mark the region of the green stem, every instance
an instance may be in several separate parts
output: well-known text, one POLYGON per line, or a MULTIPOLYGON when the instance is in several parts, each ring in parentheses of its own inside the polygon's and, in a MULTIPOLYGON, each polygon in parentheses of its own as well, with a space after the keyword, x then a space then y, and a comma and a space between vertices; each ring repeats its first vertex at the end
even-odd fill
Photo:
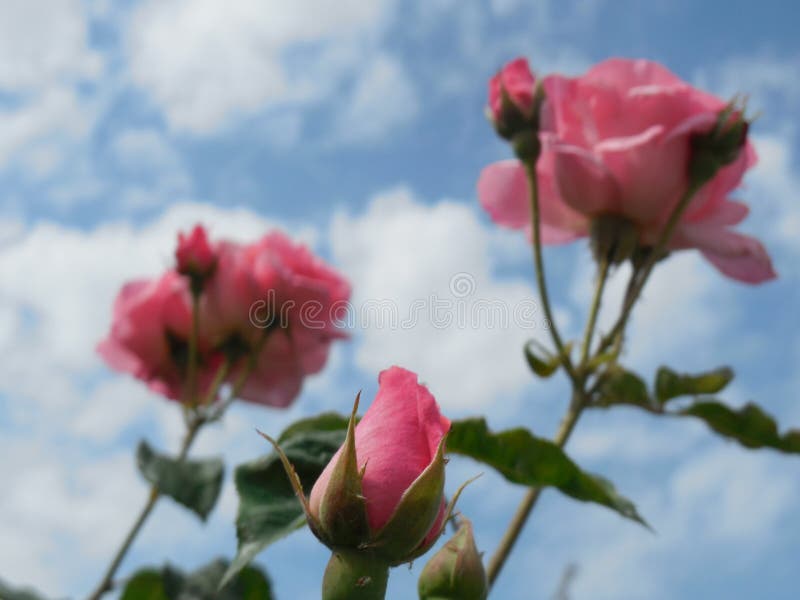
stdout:
POLYGON ((193 291, 191 295, 192 299, 191 308, 192 320, 190 333, 188 343, 187 376, 187 383, 184 394, 183 402, 184 406, 189 404, 193 405, 197 404, 196 392, 197 362, 197 351, 199 332, 199 295, 193 291))
MULTIPOLYGON (((595 288, 586 326, 577 376, 573 380, 573 391, 570 405, 553 440, 556 445, 562 447, 566 444, 587 403, 585 388, 591 342, 595 328, 610 267, 609 260, 602 260, 599 265, 595 288)), ((498 576, 503 567, 537 502, 542 490, 541 486, 529 489, 519 506, 486 569, 490 587, 498 576)))
POLYGON ((609 271, 610 264, 608 258, 603 258, 598 265, 598 271, 597 280, 584 335, 579 365, 582 372, 584 371, 588 361, 590 352, 592 339, 594 332, 603 294, 609 271))
MULTIPOLYGON (((113 579, 116 572, 136 537, 152 511, 161 495, 155 484, 150 490, 147 501, 113 558, 103 577, 93 593, 89 596, 89 600, 98 600, 106 593, 113 589, 113 579)), ((181 448, 178 459, 180 461, 184 460, 188 454, 190 448, 203 424, 203 420, 193 420, 186 432, 181 448)))
POLYGON ((327 566, 323 577, 322 592, 322 600, 384 600, 388 582, 389 569, 386 564, 376 559, 366 552, 350 552, 342 550, 333 552, 327 566))
MULTIPOLYGON (((87 600, 98 600, 106 593, 113 589, 113 579, 116 572, 139 532, 151 513, 161 495, 157 487, 152 485, 147 501, 111 562, 100 582, 93 593, 89 596, 87 600)), ((187 422, 187 429, 177 461, 183 461, 187 456, 191 446, 201 428, 210 422, 220 419, 229 405, 239 392, 255 366, 256 361, 251 360, 232 388, 230 396, 209 418, 198 411, 193 411, 187 422)), ((229 361, 226 360, 220 367, 210 388, 207 397, 213 399, 217 395, 229 368, 229 361)))
POLYGON ((634 279, 633 287, 626 296, 620 315, 611 330, 602 338, 598 352, 602 352, 614 343, 616 338, 623 332, 633 308, 648 280, 656 263, 664 251, 681 217, 685 211, 694 195, 703 184, 692 184, 686 191, 672 212, 656 243, 651 250, 645 262, 639 270, 632 275, 634 279))
MULTIPOLYGON (((497 549, 489 562, 487 569, 487 575, 490 586, 494 583, 501 571, 540 496, 542 487, 534 487, 529 489, 517 509, 497 549)), ((573 395, 572 401, 568 410, 560 425, 559 429, 554 439, 555 445, 562 447, 566 444, 585 406, 585 399, 581 392, 575 391, 573 395)))
POLYGON ((570 378, 575 382, 578 378, 557 328, 551 309, 546 283, 542 253, 541 238, 540 208, 538 194, 538 183, 536 173, 536 160, 524 161, 530 190, 530 202, 532 225, 532 239, 533 255, 537 284, 542 305, 552 339, 562 363, 570 378))

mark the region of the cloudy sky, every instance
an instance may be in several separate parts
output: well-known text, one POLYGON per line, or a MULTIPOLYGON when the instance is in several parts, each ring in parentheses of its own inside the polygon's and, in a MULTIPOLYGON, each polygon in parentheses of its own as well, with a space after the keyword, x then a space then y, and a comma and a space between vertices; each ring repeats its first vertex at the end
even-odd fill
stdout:
MULTIPOLYGON (((741 91, 759 116, 752 134, 761 159, 739 196, 752 206, 744 230, 765 240, 781 279, 755 289, 726 280, 691 251, 660 267, 634 320, 626 362, 651 374, 659 363, 693 371, 729 363, 739 375, 725 396, 733 405, 756 399, 787 425, 800 426, 800 319, 800 204, 800 133, 794 119, 800 102, 800 43, 796 37, 797 7, 778 1, 493 0, 488 2, 445 0, 242 0, 227 3, 211 0, 0 0, 0 462, 0 579, 33 585, 53 597, 82 597, 93 585, 148 492, 133 467, 132 450, 140 437, 173 451, 182 431, 179 411, 132 380, 107 372, 92 349, 109 325, 111 299, 123 281, 168 267, 176 231, 202 221, 217 235, 250 240, 276 225, 305 240, 353 279, 356 303, 393 300, 402 315, 418 299, 499 300, 516 307, 534 295, 528 249, 519 235, 494 228, 476 204, 475 182, 482 165, 509 155, 482 117, 486 80, 505 60, 525 54, 539 71, 580 72, 597 60, 616 55, 657 59, 686 79, 727 97, 741 91)), ((499 599, 549 598, 567 564, 577 564, 574 599, 795 599, 800 548, 800 461, 764 451, 751 453, 714 438, 698 423, 663 421, 623 409, 585 417, 568 449, 583 466, 609 476, 655 527, 654 535, 601 509, 546 493, 497 587, 499 599)), ((359 388, 372 397, 378 370, 395 363, 415 369, 453 418, 485 412, 494 428, 522 425, 550 436, 565 405, 565 381, 537 382, 525 371, 521 343, 542 333, 533 328, 440 326, 423 318, 412 327, 358 327, 288 413, 235 404, 223 425, 203 432, 194 454, 223 454, 231 467, 265 451, 253 427, 275 433, 293 419, 325 409, 346 410, 359 388)), ((170 560, 188 569, 234 551, 235 493, 228 477, 220 505, 205 527, 167 500, 161 502, 120 572, 170 560)), ((280 598, 314 598, 327 551, 302 532, 263 553, 258 560, 275 575, 280 598)), ((591 267, 584 243, 546 252, 558 317, 568 335, 578 335, 588 298, 591 267)), ((488 473, 465 492, 461 509, 474 520, 479 548, 491 552, 523 491, 488 473)), ((393 572, 389 597, 411 598, 420 565, 393 572)), ((456 459, 449 470, 449 489, 483 469, 456 459)), ((610 286, 608 307, 617 306, 624 281, 618 276, 610 286)))

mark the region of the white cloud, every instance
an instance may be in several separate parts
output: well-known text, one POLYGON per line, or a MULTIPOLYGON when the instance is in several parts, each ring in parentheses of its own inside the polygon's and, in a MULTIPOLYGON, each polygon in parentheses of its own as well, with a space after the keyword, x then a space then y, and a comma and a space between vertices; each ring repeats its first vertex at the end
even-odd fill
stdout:
POLYGON ((82 2, 74 0, 53 3, 46 0, 32 0, 23 2, 0 2, 0 92, 8 95, 10 101, 0 108, 0 171, 13 161, 35 177, 39 178, 54 171, 64 157, 67 147, 84 138, 94 122, 96 107, 81 97, 74 86, 78 82, 95 80, 103 70, 103 56, 91 48, 89 42, 89 23, 82 2))
POLYGON ((800 253, 800 213, 797 202, 797 192, 800 187, 800 179, 797 175, 795 165, 797 161, 790 137, 785 132, 767 134, 756 136, 753 140, 759 156, 759 161, 750 180, 753 190, 751 195, 756 198, 761 209, 758 214, 755 226, 768 237, 769 243, 778 242, 781 246, 781 250, 788 251, 789 255, 785 263, 782 256, 777 256, 779 273, 791 276, 796 255, 800 253))
POLYGON ((70 144, 82 138, 88 131, 92 123, 92 117, 73 89, 66 87, 52 87, 33 97, 19 107, 8 109, 0 109, 0 170, 17 154, 26 150, 32 150, 28 158, 29 164, 34 172, 49 172, 59 161, 61 143, 70 144))
POLYGON ((133 15, 127 38, 131 75, 135 83, 145 89, 162 108, 173 127, 198 133, 210 132, 225 124, 230 116, 254 114, 267 106, 318 99, 341 74, 342 69, 349 71, 361 61, 361 54, 347 50, 361 39, 365 44, 380 31, 390 3, 354 0, 332 3, 322 0, 306 0, 290 3, 274 1, 243 0, 230 5, 208 0, 156 0, 143 3, 133 15), (297 61, 290 64, 285 55, 292 50, 298 54, 297 61), (345 48, 346 65, 335 64, 345 48))
POLYGON ((516 395, 533 380, 522 359, 522 345, 530 338, 543 336, 542 317, 529 282, 517 278, 497 279, 492 275, 489 248, 492 234, 479 221, 473 208, 446 200, 429 207, 418 202, 406 189, 397 189, 377 196, 362 216, 337 215, 332 226, 331 244, 338 263, 354 282, 354 308, 359 319, 356 363, 370 374, 395 363, 417 371, 444 407, 458 411, 493 405, 497 414, 513 410, 513 402, 498 406, 498 398, 516 395), (495 327, 487 326, 488 314, 496 308, 495 327), (530 308, 533 314, 525 316, 513 311, 530 308), (375 316, 379 311, 384 317, 383 325, 375 316), (390 314, 398 317, 393 325, 390 314), (501 314, 508 316, 504 326, 501 314))
POLYGON ((111 150, 116 162, 126 177, 136 181, 125 187, 120 194, 121 203, 127 208, 133 210, 167 204, 191 195, 192 183, 182 158, 163 134, 158 130, 146 128, 124 130, 111 142, 111 150))
POLYGON ((749 105, 757 112, 773 108, 775 99, 792 105, 800 96, 800 63, 796 57, 771 57, 763 55, 749 55, 731 58, 711 69, 698 69, 695 78, 699 86, 711 89, 723 97, 728 98, 740 94, 746 95, 749 105))
POLYGON ((80 0, 63 0, 55 3, 45 0, 0 2, 0 89, 11 91, 35 89, 78 78, 93 78, 99 74, 103 63, 101 56, 88 46, 88 20, 80 0))
POLYGON ((115 138, 112 144, 112 150, 117 160, 124 168, 135 171, 146 171, 169 170, 180 168, 181 162, 179 155, 159 131, 152 129, 130 129, 122 132, 115 138))
POLYGON ((376 141, 390 131, 410 122, 419 113, 420 105, 414 85, 401 63, 388 55, 379 55, 370 61, 355 83, 337 123, 337 138, 349 141, 376 141))

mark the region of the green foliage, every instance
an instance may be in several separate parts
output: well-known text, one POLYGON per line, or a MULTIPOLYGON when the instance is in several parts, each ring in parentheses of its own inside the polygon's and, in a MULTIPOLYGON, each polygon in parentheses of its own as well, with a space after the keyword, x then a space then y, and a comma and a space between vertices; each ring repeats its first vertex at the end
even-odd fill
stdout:
POLYGON ((30 588, 13 588, 0 579, 0 599, 5 600, 43 600, 45 598, 30 588))
POLYGON ((600 504, 616 511, 623 516, 647 526, 631 501, 618 494, 611 483, 602 478, 583 471, 553 442, 535 436, 521 427, 497 433, 490 432, 484 419, 476 418, 453 422, 447 441, 448 452, 470 457, 495 469, 511 482, 528 486, 548 486, 555 487, 565 494, 578 500, 600 504))
POLYGON ((800 430, 791 430, 781 435, 774 419, 757 405, 750 403, 739 409, 735 409, 705 395, 721 392, 735 376, 728 366, 697 374, 678 373, 667 367, 658 368, 651 395, 641 377, 616 366, 612 371, 603 375, 597 396, 591 406, 596 407, 609 407, 615 405, 634 405, 653 413, 676 417, 686 416, 701 419, 715 432, 750 449, 769 448, 788 453, 800 453, 800 430), (684 396, 694 396, 691 403, 679 409, 670 410, 667 406, 672 400, 684 396))
POLYGON ((616 366, 604 375, 599 391, 600 395, 597 405, 602 406, 609 406, 617 404, 635 405, 649 410, 653 405, 645 383, 639 376, 620 367, 616 366))
POLYGON ((781 435, 774 419, 755 404, 750 403, 737 410, 733 409, 715 401, 698 401, 679 412, 683 415, 692 416, 703 420, 709 427, 722 436, 730 438, 748 448, 770 448, 789 453, 800 453, 800 430, 791 430, 781 435))
POLYGON ((542 378, 547 378, 553 375, 559 369, 561 362, 559 357, 555 356, 535 340, 530 340, 524 347, 524 354, 527 362, 531 370, 538 376, 542 378))
MULTIPOLYGON (((295 494, 277 454, 273 452, 263 457, 236 467, 235 482, 240 502, 236 521, 238 544, 237 554, 224 577, 225 583, 252 561, 255 556, 269 545, 304 525, 305 518, 302 506, 295 494)), ((302 420, 288 427, 278 438, 280 446, 296 470, 304 489, 308 493, 321 472, 344 441, 348 419, 344 416, 327 413, 316 417, 302 420)))
POLYGON ((723 390, 734 377, 733 371, 727 367, 723 367, 707 372, 694 375, 678 373, 666 367, 660 367, 657 372, 654 384, 654 394, 657 401, 662 404, 676 397, 688 395, 692 396, 717 393, 723 390))
POLYGON ((145 569, 138 572, 129 580, 121 596, 121 600, 170 600, 166 593, 164 585, 162 573, 156 570, 150 569, 145 569))
POLYGON ((269 579, 261 570, 253 567, 246 567, 221 589, 221 582, 228 567, 228 560, 218 559, 191 574, 186 574, 177 568, 167 565, 161 569, 145 569, 138 572, 130 579, 122 593, 121 600, 274 600, 269 579))
POLYGON ((215 505, 220 494, 224 472, 224 465, 221 459, 216 458, 200 460, 180 460, 156 453, 144 440, 139 443, 137 451, 137 463, 140 471, 145 479, 157 487, 160 493, 167 495, 196 513, 204 521, 215 505))

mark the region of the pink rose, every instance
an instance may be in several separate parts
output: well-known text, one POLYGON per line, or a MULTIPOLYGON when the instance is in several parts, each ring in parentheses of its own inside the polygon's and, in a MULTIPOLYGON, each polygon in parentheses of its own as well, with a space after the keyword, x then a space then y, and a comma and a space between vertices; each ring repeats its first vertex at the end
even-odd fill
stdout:
MULTIPOLYGON (((416 373, 397 367, 392 367, 379 374, 379 390, 373 402, 355 429, 355 450, 358 467, 365 470, 360 485, 365 500, 367 521, 372 536, 388 523, 398 506, 403 495, 435 459, 439 446, 450 427, 450 421, 442 416, 434 398, 425 386, 418 384, 416 373)), ((320 505, 335 466, 342 452, 341 448, 325 468, 312 489, 309 501, 311 514, 319 520, 320 505)), ((438 535, 445 512, 443 495, 431 499, 434 509, 439 506, 437 515, 429 524, 428 533, 413 541, 409 552, 415 547, 426 544, 438 535)))
POLYGON ((525 117, 531 118, 534 104, 535 88, 535 78, 529 67, 528 62, 525 58, 518 58, 506 64, 490 81, 489 88, 489 109, 492 119, 497 123, 503 122, 505 118, 503 107, 503 92, 507 99, 525 117))
POLYGON ((215 250, 209 242, 205 229, 200 225, 196 225, 189 234, 179 233, 178 238, 178 245, 175 252, 177 271, 181 274, 204 278, 210 275, 214 270, 217 258, 215 250))
MULTIPOLYGON (((726 103, 685 83, 659 64, 643 60, 611 59, 598 64, 582 77, 571 78, 555 75, 545 78, 546 100, 542 109, 543 151, 536 168, 539 182, 543 244, 563 243, 588 235, 591 218, 606 214, 621 215, 635 224, 642 245, 652 245, 689 183, 689 162, 692 155, 692 137, 710 132, 726 103)), ((743 220, 749 209, 728 197, 740 184, 746 170, 755 164, 756 154, 748 142, 737 158, 722 169, 694 195, 670 242, 669 249, 696 248, 725 275, 745 282, 758 283, 775 277, 768 254, 758 241, 729 229, 743 220)), ((528 187, 523 167, 518 161, 502 161, 484 169, 478 183, 478 194, 484 207, 499 225, 530 230, 528 187)))
MULTIPOLYGON (((319 372, 325 364, 332 342, 346 336, 337 323, 350 296, 350 285, 343 277, 302 245, 294 243, 282 233, 272 232, 254 243, 243 245, 226 242, 219 243, 217 268, 201 300, 201 322, 216 346, 245 355, 260 348, 256 365, 240 393, 242 399, 262 404, 286 407, 298 396, 304 376, 319 372)), ((241 359, 233 370, 232 380, 236 379, 246 363, 246 359, 241 359)))
MULTIPOLYGON (((191 326, 191 303, 187 280, 174 271, 168 271, 158 279, 133 281, 123 286, 114 303, 112 327, 108 335, 97 347, 98 352, 113 369, 130 374, 146 382, 151 389, 171 399, 177 400, 181 398, 185 381, 185 363, 191 326)), ((207 390, 221 361, 221 356, 211 352, 206 340, 200 339, 198 345, 199 367, 198 371, 199 383, 198 388, 203 394, 207 390)))

